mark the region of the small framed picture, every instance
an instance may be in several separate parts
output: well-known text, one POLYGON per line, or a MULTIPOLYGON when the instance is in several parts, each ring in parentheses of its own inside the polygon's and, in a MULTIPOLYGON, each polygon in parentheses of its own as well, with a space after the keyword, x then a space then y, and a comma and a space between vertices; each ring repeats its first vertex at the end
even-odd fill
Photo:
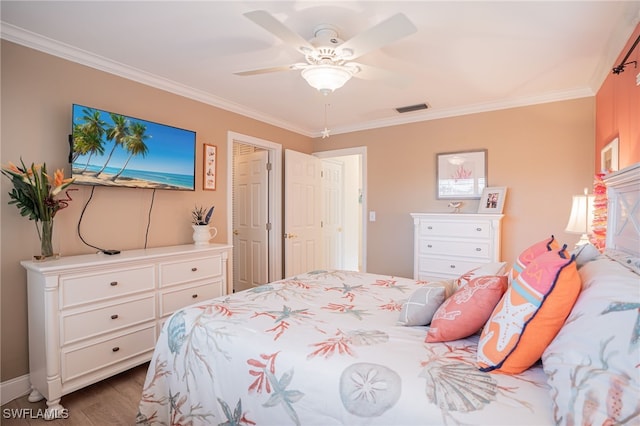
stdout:
POLYGON ((601 150, 601 172, 605 173, 609 173, 614 171, 618 171, 619 166, 618 162, 619 156, 619 139, 616 137, 601 150))
POLYGON ((478 213, 494 213, 501 214, 503 210, 505 200, 507 191, 507 187, 485 187, 483 191, 478 209, 478 213))
POLYGON ((208 144, 204 144, 204 153, 203 176, 203 190, 216 190, 216 179, 217 147, 214 145, 208 144))

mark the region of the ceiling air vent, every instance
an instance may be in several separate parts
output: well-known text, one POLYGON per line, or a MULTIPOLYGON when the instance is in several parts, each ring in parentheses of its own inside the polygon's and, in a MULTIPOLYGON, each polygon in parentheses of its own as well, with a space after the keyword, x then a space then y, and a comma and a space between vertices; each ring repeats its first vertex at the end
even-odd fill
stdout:
POLYGON ((405 113, 414 111, 423 110, 428 108, 428 105, 424 103, 420 104, 418 104, 409 106, 399 107, 395 110, 399 113, 405 113))

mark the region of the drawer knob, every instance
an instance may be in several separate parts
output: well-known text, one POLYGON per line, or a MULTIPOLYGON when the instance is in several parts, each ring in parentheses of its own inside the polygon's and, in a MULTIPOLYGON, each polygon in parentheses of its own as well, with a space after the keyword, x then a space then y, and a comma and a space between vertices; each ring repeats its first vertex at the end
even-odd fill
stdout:
POLYGON ((112 352, 117 352, 121 349, 120 348, 116 346, 117 347, 113 347, 112 350, 112 352))
POLYGON ((116 281, 112 281, 111 283, 110 281, 110 286, 117 286, 118 284, 118 282, 116 281))
POLYGON ((192 294, 192 296, 191 297, 195 299, 196 298, 198 297, 198 294, 192 294))
POLYGON ((481 230, 482 232, 482 228, 478 227, 477 229, 476 227, 476 231, 480 232, 481 230))
POLYGON ((481 250, 483 249, 479 248, 474 249, 478 252, 483 251, 481 250))
POLYGON ((450 266, 451 269, 455 269, 457 267, 453 264, 451 265, 450 266))
POLYGON ((430 244, 427 245, 428 248, 432 248, 433 246, 430 244))
POLYGON ((427 229, 431 230, 434 228, 431 226, 427 226, 427 229))
POLYGON ((118 314, 114 314, 109 317, 113 320, 117 319, 119 317, 118 314))
POLYGON ((197 267, 192 267, 191 270, 192 272, 196 272, 197 271, 197 267))

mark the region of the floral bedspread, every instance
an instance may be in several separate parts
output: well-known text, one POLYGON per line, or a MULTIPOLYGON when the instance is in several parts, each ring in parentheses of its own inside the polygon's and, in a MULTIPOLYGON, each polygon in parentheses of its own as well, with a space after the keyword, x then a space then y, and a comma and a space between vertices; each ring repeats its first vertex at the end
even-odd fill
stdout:
POLYGON ((409 279, 346 271, 315 271, 195 305, 177 312, 165 323, 150 364, 142 394, 137 422, 143 424, 188 425, 343 425, 373 424, 385 425, 500 424, 540 425, 553 423, 551 397, 542 368, 537 366, 520 375, 512 376, 480 372, 475 364, 477 336, 448 343, 424 343, 427 327, 405 327, 397 324, 401 306, 413 291, 426 283, 409 279))

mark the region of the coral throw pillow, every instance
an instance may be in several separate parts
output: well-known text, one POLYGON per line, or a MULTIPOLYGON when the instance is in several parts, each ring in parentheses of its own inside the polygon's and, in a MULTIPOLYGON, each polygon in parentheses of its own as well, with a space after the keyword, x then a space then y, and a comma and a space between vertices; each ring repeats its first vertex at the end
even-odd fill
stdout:
POLYGON ((431 322, 431 326, 427 333, 425 342, 438 342, 455 340, 467 337, 481 330, 490 317, 493 310, 507 289, 507 276, 483 276, 474 278, 465 286, 461 288, 442 304, 435 313, 431 322))
POLYGON ((482 371, 497 371, 510 374, 516 374, 526 370, 540 358, 546 348, 562 327, 574 304, 581 289, 581 280, 573 257, 569 258, 565 247, 559 251, 549 251, 535 258, 512 283, 494 310, 483 330, 478 344, 477 357, 478 365, 482 371))
POLYGON ((557 250, 561 247, 552 234, 551 237, 538 242, 525 249, 517 258, 511 270, 511 280, 516 279, 519 274, 536 258, 540 255, 553 250, 557 250))
POLYGON ((456 284, 457 288, 463 287, 476 277, 494 275, 504 275, 506 267, 506 262, 494 262, 490 263, 485 263, 478 266, 468 271, 460 276, 456 280, 456 284))

